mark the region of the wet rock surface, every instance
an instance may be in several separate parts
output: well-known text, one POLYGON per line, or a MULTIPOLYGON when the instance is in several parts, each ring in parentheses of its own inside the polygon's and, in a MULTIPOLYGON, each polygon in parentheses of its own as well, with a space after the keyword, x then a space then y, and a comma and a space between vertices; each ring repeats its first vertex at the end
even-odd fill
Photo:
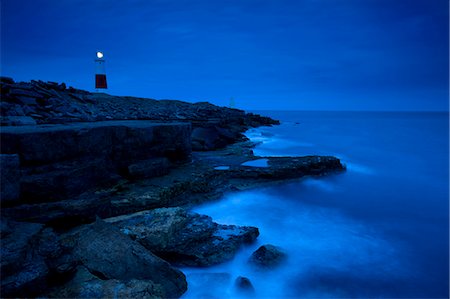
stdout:
POLYGON ((149 280, 161 286, 166 297, 178 297, 186 291, 187 285, 184 274, 180 271, 170 266, 170 264, 154 255, 137 242, 132 240, 110 224, 106 223, 101 220, 97 220, 94 224, 86 226, 81 229, 63 237, 63 241, 67 244, 73 243, 73 257, 78 261, 92 273, 104 280, 108 280, 113 279, 127 281, 131 279, 142 280, 149 280))
POLYGON ((55 287, 47 294, 48 297, 53 298, 167 298, 161 285, 156 284, 149 280, 142 280, 132 279, 123 281, 115 279, 104 280, 94 275, 83 266, 79 266, 75 276, 70 282, 63 286, 55 287))
MULTIPOLYGON (((60 257, 64 255, 57 236, 50 228, 46 228, 41 224, 10 221, 6 219, 1 218, 1 235, 2 240, 1 249, 1 297, 12 297, 35 296, 42 293, 51 282, 52 276, 62 265, 60 257)), ((67 272, 62 270, 59 274, 63 275, 67 272)), ((65 270, 70 271, 69 266, 65 270)))
POLYGON ((272 268, 277 266, 283 262, 286 258, 286 255, 281 248, 270 244, 266 244, 258 248, 251 256, 249 260, 251 264, 261 268, 272 268))
POLYGON ((224 262, 232 258, 242 244, 252 243, 260 233, 256 227, 225 225, 216 224, 210 217, 189 212, 181 208, 162 208, 114 218, 107 219, 106 221, 113 224, 121 229, 121 231, 140 243, 146 248, 161 257, 177 265, 190 266, 208 266, 224 262))
POLYGON ((254 294, 255 292, 255 291, 254 287, 249 278, 241 276, 238 276, 235 281, 235 286, 240 292, 250 294, 254 294))

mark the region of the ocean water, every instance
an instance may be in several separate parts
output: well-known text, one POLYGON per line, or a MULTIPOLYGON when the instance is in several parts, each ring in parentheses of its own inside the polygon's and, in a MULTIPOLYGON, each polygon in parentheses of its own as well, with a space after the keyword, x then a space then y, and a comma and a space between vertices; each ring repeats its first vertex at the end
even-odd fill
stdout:
POLYGON ((282 121, 280 126, 257 128, 247 132, 248 137, 261 143, 254 150, 255 154, 263 156, 306 155, 316 154, 338 156, 347 167, 346 173, 317 178, 308 178, 264 188, 226 194, 221 200, 194 207, 195 212, 209 215, 217 222, 227 224, 250 225, 258 227, 261 233, 256 243, 242 248, 232 261, 209 268, 183 268, 188 280, 189 288, 184 298, 449 298, 449 113, 339 112, 274 112, 258 112, 282 121), (262 271, 252 267, 247 261, 252 252, 264 244, 271 244, 281 247, 287 254, 287 260, 275 269, 262 271), (255 292, 241 292, 233 284, 238 275, 248 277, 254 286, 255 292))

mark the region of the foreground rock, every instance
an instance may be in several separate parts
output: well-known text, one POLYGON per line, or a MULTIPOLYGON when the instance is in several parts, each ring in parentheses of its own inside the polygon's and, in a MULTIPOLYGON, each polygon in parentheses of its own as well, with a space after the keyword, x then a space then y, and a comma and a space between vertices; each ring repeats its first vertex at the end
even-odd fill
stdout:
POLYGON ((122 232, 129 236, 157 255, 175 264, 191 266, 207 266, 221 263, 232 258, 242 244, 253 242, 259 234, 258 228, 253 227, 226 225, 221 225, 213 222, 210 217, 188 212, 181 208, 163 208, 105 220, 120 228, 122 232))
POLYGON ((249 278, 241 276, 238 276, 235 281, 235 286, 238 290, 240 292, 250 295, 255 293, 255 291, 254 287, 249 278))
POLYGON ((2 218, 1 233, 2 246, 1 251, 1 297, 34 297, 38 296, 98 298, 113 297, 120 293, 123 297, 145 297, 172 298, 181 296, 188 288, 184 274, 153 254, 138 243, 132 240, 111 225, 99 220, 93 224, 80 227, 68 233, 59 236, 49 229, 40 224, 7 221, 2 218))
POLYGON ((258 248, 251 256, 249 260, 250 263, 258 267, 267 268, 272 268, 282 263, 286 258, 286 254, 281 250, 283 249, 273 245, 267 244, 258 248))
POLYGON ((187 290, 187 283, 184 274, 150 252, 137 242, 134 241, 109 224, 99 220, 93 224, 83 227, 63 236, 62 243, 67 247, 73 247, 73 254, 74 258, 99 279, 106 280, 117 280, 125 282, 132 280, 139 280, 150 281, 162 289, 164 297, 179 297, 187 290))
POLYGON ((70 282, 63 286, 53 288, 47 295, 51 298, 166 298, 165 292, 161 286, 148 280, 138 280, 134 279, 123 281, 115 279, 103 280, 92 274, 83 266, 79 266, 76 275, 70 282))
POLYGON ((65 265, 64 261, 60 258, 63 254, 58 238, 54 232, 50 229, 46 228, 41 224, 10 221, 2 218, 1 223, 1 297, 13 297, 36 296, 42 293, 52 281, 52 275, 58 275, 62 276, 71 271, 70 266, 65 265))

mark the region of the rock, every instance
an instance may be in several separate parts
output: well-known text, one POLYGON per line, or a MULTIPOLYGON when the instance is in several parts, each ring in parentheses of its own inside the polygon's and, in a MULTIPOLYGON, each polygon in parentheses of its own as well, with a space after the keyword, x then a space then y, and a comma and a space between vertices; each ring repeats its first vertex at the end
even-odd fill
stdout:
POLYGON ((20 154, 22 170, 24 174, 21 186, 21 197, 24 203, 32 203, 67 199, 94 188, 116 183, 119 175, 123 173, 122 169, 127 169, 133 177, 148 177, 160 175, 167 173, 169 165, 168 160, 176 162, 187 160, 191 152, 190 133, 190 125, 186 123, 156 123, 149 121, 111 121, 109 122, 81 123, 76 124, 12 127, 3 127, 0 133, 2 154, 20 154))
POLYGON ((138 243, 132 240, 111 225, 98 219, 94 224, 88 226, 78 234, 74 252, 75 257, 92 273, 104 280, 114 279, 127 281, 132 279, 141 280, 149 280, 162 286, 166 297, 179 297, 187 290, 187 284, 184 274, 153 254, 138 243))
POLYGON ((170 170, 170 164, 167 158, 161 157, 163 158, 155 158, 149 159, 132 164, 128 166, 128 174, 131 178, 135 179, 140 178, 147 178, 156 177, 168 174, 170 170))
POLYGON ((286 258, 286 254, 278 247, 268 244, 267 244, 258 248, 252 255, 249 260, 250 263, 256 266, 266 268, 272 268, 278 265, 286 258))
POLYGON ((78 225, 89 223, 95 221, 96 216, 105 217, 111 217, 111 200, 107 197, 103 197, 99 196, 95 193, 89 193, 85 196, 82 196, 78 198, 70 200, 65 200, 47 203, 31 204, 23 204, 8 208, 2 208, 2 216, 6 216, 17 220, 41 223, 49 225, 60 230, 65 230, 78 225))
POLYGON ((55 163, 50 166, 34 167, 30 170, 24 171, 24 176, 21 182, 21 203, 37 203, 63 200, 67 198, 71 198, 85 191, 117 183, 121 178, 116 172, 114 165, 109 160, 93 157, 90 159, 79 159, 64 163, 55 163))
POLYGON ((21 105, 14 103, 9 103, 5 101, 1 101, 0 103, 1 115, 9 115, 7 116, 2 116, 2 124, 3 126, 8 125, 14 125, 10 123, 5 122, 11 117, 18 116, 22 116, 26 115, 21 105))
POLYGON ((107 219, 106 221, 112 223, 121 229, 121 231, 140 243, 145 247, 164 259, 179 265, 200 266, 214 265, 231 259, 235 254, 242 244, 253 242, 259 234, 258 228, 252 227, 215 224, 210 217, 188 212, 181 208, 163 208, 150 211, 139 212, 134 214, 107 219))
POLYGON ((4 206, 17 201, 19 199, 20 191, 20 165, 19 156, 16 154, 0 154, 0 170, 1 174, 0 178, 1 190, 1 198, 0 196, 2 206, 4 206))
POLYGON ((26 258, 27 252, 31 252, 32 242, 43 228, 44 225, 32 223, 26 223, 10 221, 2 217, 1 221, 3 227, 8 228, 5 230, 6 234, 2 233, 1 260, 1 272, 2 280, 6 277, 12 275, 20 270, 21 266, 26 258))
POLYGON ((13 275, 6 277, 2 277, 1 285, 1 289, 0 293, 2 298, 9 297, 21 297, 36 296, 44 291, 47 287, 46 278, 48 275, 48 269, 43 260, 41 259, 37 259, 25 263, 21 263, 21 271, 13 275))
POLYGON ((13 84, 15 83, 13 79, 9 77, 1 76, 0 77, 0 82, 2 83, 13 84))
POLYGON ((47 296, 51 298, 164 298, 165 294, 161 286, 150 281, 146 280, 138 280, 134 279, 128 280, 120 280, 114 279, 104 280, 99 278, 91 273, 84 266, 79 266, 74 278, 63 286, 57 287, 48 292, 47 296))
POLYGON ((25 87, 24 86, 21 88, 11 88, 10 90, 10 94, 19 98, 19 99, 23 97, 26 98, 33 99, 40 98, 42 97, 40 93, 35 91, 29 86, 25 87))
POLYGON ((11 126, 22 126, 35 125, 37 124, 35 120, 32 117, 28 116, 7 116, 9 117, 4 117, 2 120, 2 125, 11 126))
POLYGON ((165 154, 171 150, 179 152, 181 158, 186 158, 190 153, 190 142, 189 137, 190 127, 189 123, 156 123, 149 121, 111 121, 107 122, 81 123, 62 125, 53 125, 13 128, 8 127, 2 128, 1 135, 2 142, 1 147, 2 153, 20 153, 24 164, 32 164, 39 165, 58 162, 82 156, 96 154, 112 156, 113 160, 124 163, 152 157, 157 154, 165 154))
MULTIPOLYGON (((255 114, 247 113, 241 110, 215 106, 209 103, 200 103, 192 104, 180 101, 170 100, 157 100, 128 97, 117 97, 102 93, 91 93, 70 87, 68 89, 64 83, 50 82, 45 82, 33 80, 29 83, 15 83, 11 78, 2 80, 2 101, 17 103, 24 107, 34 107, 33 113, 40 115, 36 108, 43 108, 49 113, 38 119, 39 123, 45 124, 52 123, 63 123, 75 121, 90 121, 134 119, 148 119, 162 121, 188 121, 192 123, 194 129, 201 129, 193 132, 193 147, 197 150, 208 150, 220 148, 244 138, 243 134, 248 128, 253 126, 277 124, 279 122, 255 114), (47 115, 60 115, 63 117, 51 117, 47 115)), ((2 111, 1 117, 11 116, 12 111, 2 111)))
POLYGON ((27 96, 19 95, 21 96, 16 96, 16 98, 19 102, 20 103, 24 105, 37 105, 37 103, 36 98, 27 96))
POLYGON ((265 157, 268 161, 268 167, 248 167, 241 165, 237 167, 232 167, 228 172, 231 177, 242 179, 271 179, 282 180, 302 177, 307 175, 316 176, 324 175, 328 173, 341 171, 345 169, 338 158, 330 156, 305 156, 301 157, 265 157))
POLYGON ((1 297, 19 297, 36 296, 45 291, 48 286, 52 281, 51 274, 53 267, 59 267, 58 260, 62 253, 58 236, 50 229, 44 229, 42 224, 17 222, 7 220, 2 217, 1 252, 1 297))
POLYGON ((254 293, 255 291, 255 290, 251 282, 247 277, 239 276, 238 276, 235 281, 235 286, 239 291, 247 293, 254 293))
POLYGON ((213 128, 205 128, 199 127, 193 129, 191 136, 194 147, 194 150, 212 150, 216 148, 225 146, 227 143, 222 140, 216 128, 212 127, 213 128))
MULTIPOLYGON (((235 126, 227 124, 222 125, 212 123, 214 124, 206 124, 206 127, 194 127, 191 137, 192 137, 193 150, 203 151, 212 150, 219 148, 222 148, 229 144, 233 143, 242 138, 241 130, 242 126, 235 126)), ((201 125, 205 126, 205 124, 201 125)))
POLYGON ((1 217, 0 220, 0 236, 2 239, 4 238, 12 232, 13 230, 9 222, 5 217, 1 217))

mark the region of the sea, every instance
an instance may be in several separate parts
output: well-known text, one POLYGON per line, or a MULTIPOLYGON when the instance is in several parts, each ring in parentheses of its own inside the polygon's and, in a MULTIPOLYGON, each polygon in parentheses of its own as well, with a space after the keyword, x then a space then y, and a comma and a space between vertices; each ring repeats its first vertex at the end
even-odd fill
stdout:
POLYGON ((251 129, 245 134, 258 144, 254 150, 255 155, 266 156, 331 155, 340 158, 347 168, 346 172, 315 178, 305 178, 273 186, 225 194, 221 199, 194 207, 192 211, 211 216, 217 223, 255 226, 259 228, 260 235, 255 243, 242 247, 233 260, 216 266, 203 268, 182 268, 188 279, 188 290, 181 298, 449 298, 449 112, 354 112, 256 111, 261 114, 280 120, 281 125, 251 129), (260 245, 271 244, 279 247, 288 255, 284 263, 272 269, 256 269, 247 262, 250 256, 260 245), (235 279, 240 276, 248 277, 255 291, 244 291, 235 286, 235 279))

